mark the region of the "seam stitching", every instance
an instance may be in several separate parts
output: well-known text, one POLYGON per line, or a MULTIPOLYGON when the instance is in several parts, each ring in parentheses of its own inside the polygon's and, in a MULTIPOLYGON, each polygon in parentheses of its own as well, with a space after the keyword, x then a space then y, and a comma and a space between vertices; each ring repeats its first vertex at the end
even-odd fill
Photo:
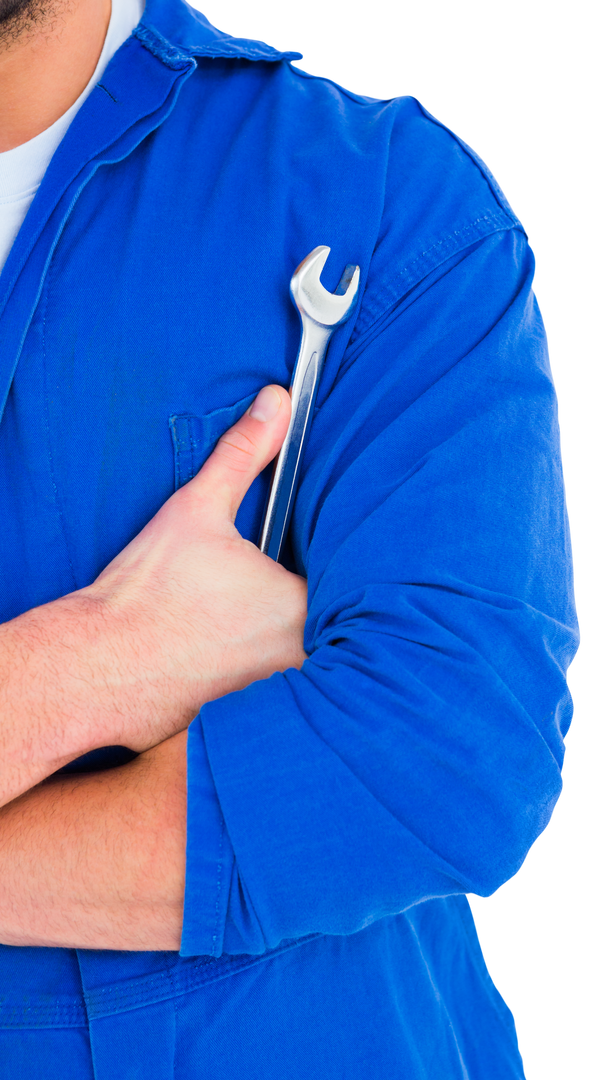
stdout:
POLYGON ((363 297, 359 316, 351 335, 350 344, 356 344, 358 339, 370 332, 375 324, 386 314, 392 305, 398 303, 401 297, 397 284, 404 281, 408 290, 415 288, 426 274, 436 269, 438 265, 455 255, 473 242, 477 242, 496 232, 503 232, 515 229, 523 232, 522 227, 511 220, 504 211, 485 213, 466 225, 435 242, 423 251, 404 267, 396 272, 392 283, 388 283, 367 302, 363 297), (423 262, 428 267, 422 277, 416 271, 423 262), (472 241, 469 236, 474 230, 475 235, 472 241), (440 263, 436 260, 442 255, 440 263), (490 226, 489 232, 485 231, 490 226))
POLYGON ((214 931, 212 937, 212 944, 211 955, 216 957, 216 944, 220 933, 221 913, 220 907, 223 865, 223 859, 222 855, 223 849, 223 843, 225 828, 224 818, 221 813, 220 818, 220 829, 218 849, 218 858, 216 888, 214 931))

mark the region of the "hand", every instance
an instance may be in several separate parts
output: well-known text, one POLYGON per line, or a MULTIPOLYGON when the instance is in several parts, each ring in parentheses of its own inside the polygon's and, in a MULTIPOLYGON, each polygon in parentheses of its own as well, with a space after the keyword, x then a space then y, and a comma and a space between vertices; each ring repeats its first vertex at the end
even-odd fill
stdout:
POLYGON ((247 414, 223 436, 196 478, 176 493, 84 593, 99 605, 108 630, 103 668, 106 684, 117 681, 118 708, 107 740, 143 751, 186 727, 204 703, 289 667, 300 667, 305 657, 302 644, 306 607, 306 582, 263 555, 237 532, 234 522, 239 505, 255 477, 279 450, 290 419, 289 395, 280 387, 265 387, 247 414))

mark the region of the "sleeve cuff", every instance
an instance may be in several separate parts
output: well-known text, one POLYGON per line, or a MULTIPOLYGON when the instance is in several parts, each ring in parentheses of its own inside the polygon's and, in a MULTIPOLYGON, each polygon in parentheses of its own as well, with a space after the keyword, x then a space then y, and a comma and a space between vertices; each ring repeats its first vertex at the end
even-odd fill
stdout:
POLYGON ((220 957, 224 948, 224 932, 233 872, 234 856, 222 814, 206 752, 201 722, 199 715, 189 726, 187 748, 187 818, 186 873, 183 926, 180 954, 184 956, 201 955, 220 957))
POLYGON ((189 726, 187 748, 187 817, 186 872, 182 936, 180 956, 206 955, 216 958, 224 953, 232 955, 260 955, 266 951, 265 940, 251 901, 240 879, 234 852, 224 820, 205 746, 202 723, 199 715, 189 726))

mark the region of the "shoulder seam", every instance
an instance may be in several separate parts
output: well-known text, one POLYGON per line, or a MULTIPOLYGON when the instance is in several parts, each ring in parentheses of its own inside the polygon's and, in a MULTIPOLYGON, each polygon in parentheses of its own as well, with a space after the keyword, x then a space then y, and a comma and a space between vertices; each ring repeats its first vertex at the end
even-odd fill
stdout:
POLYGON ((371 299, 364 297, 358 320, 354 329, 353 339, 365 334, 384 314, 388 310, 430 273, 447 260, 471 245, 495 233, 513 230, 524 232, 520 222, 509 217, 504 209, 493 211, 485 211, 467 224, 448 233, 415 256, 412 260, 396 272, 371 299))
POLYGON ((453 230, 415 257, 408 265, 397 272, 397 277, 401 277, 407 281, 416 280, 415 275, 412 269, 418 263, 428 260, 434 269, 438 264, 440 254, 446 251, 446 257, 459 251, 467 244, 495 232, 515 227, 519 223, 513 222, 503 209, 501 212, 485 212, 461 228, 453 230))

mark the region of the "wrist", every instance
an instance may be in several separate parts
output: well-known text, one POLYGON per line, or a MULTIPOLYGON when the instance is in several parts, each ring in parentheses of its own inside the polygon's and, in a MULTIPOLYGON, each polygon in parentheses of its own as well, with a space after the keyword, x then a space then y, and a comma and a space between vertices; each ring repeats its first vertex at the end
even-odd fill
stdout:
POLYGON ((91 738, 100 737, 99 745, 123 745, 142 753, 186 728, 207 699, 204 695, 204 681, 196 672, 196 665, 190 662, 178 643, 179 632, 165 604, 146 604, 130 590, 108 587, 100 580, 74 595, 82 606, 86 619, 84 649, 87 660, 92 657, 95 691, 94 708, 88 718, 87 731, 91 738), (165 631, 167 619, 172 622, 170 632, 165 631))
POLYGON ((122 726, 121 701, 116 700, 117 668, 112 658, 116 650, 108 645, 113 634, 101 605, 86 589, 29 611, 0 627, 0 805, 8 802, 69 762, 97 747, 116 744, 122 726))

